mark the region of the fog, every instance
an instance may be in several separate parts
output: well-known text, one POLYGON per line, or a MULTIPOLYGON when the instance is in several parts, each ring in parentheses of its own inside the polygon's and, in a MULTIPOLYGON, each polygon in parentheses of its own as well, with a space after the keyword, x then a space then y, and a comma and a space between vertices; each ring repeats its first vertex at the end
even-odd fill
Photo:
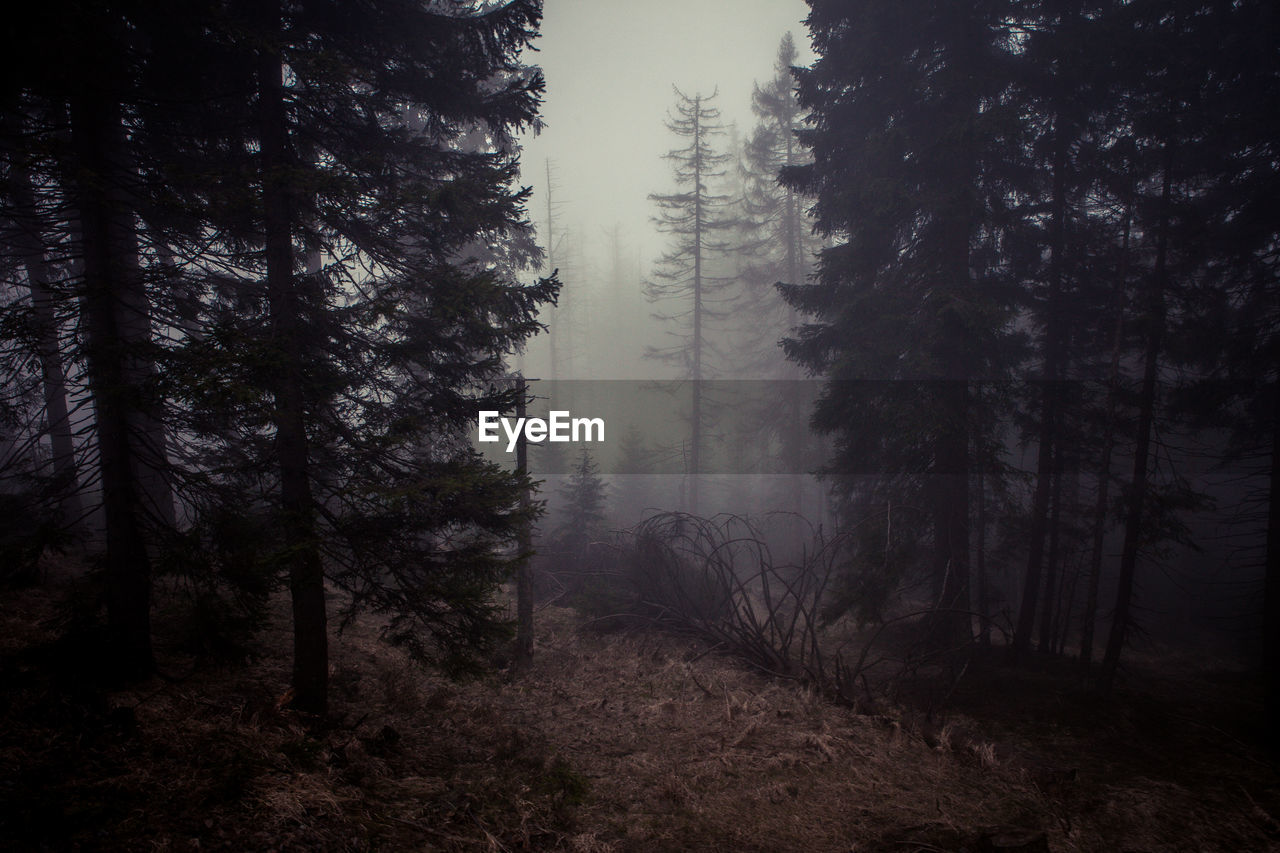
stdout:
MULTIPOLYGON (((788 368, 774 339, 759 341, 765 364, 710 357, 701 370, 713 401, 698 474, 688 472, 690 412, 687 386, 661 401, 647 381, 688 379, 688 367, 651 358, 645 352, 669 342, 670 325, 651 315, 662 310, 643 294, 672 238, 655 228, 656 205, 649 195, 676 191, 668 151, 683 144, 667 127, 679 95, 714 94, 726 133, 711 144, 724 151, 741 144, 756 122, 750 106, 753 87, 771 79, 780 37, 793 33, 801 66, 814 60, 803 21, 808 7, 802 2, 576 2, 549 0, 534 60, 548 81, 540 131, 522 136, 522 184, 532 190, 527 210, 561 277, 560 305, 541 314, 550 331, 534 338, 513 366, 534 382, 537 410, 572 408, 575 415, 610 415, 607 440, 589 449, 610 490, 609 522, 625 529, 647 513, 667 509, 754 514, 797 511, 827 531, 858 522, 856 511, 843 517, 815 473, 828 459, 832 446, 808 429, 809 407, 799 419, 810 443, 801 461, 779 459, 777 445, 743 456, 733 436, 752 431, 760 401, 780 398, 766 383, 788 368), (648 475, 630 475, 620 447, 627 432, 638 429, 653 457, 648 475), (691 475, 702 480, 698 505, 689 506, 691 475), (732 387, 740 379, 764 380, 766 385, 732 387)), ((1214 499, 1186 517, 1194 534, 1142 574, 1143 624, 1158 637, 1246 658, 1257 653, 1258 613, 1248 600, 1260 587, 1259 550, 1263 546, 1256 520, 1244 521, 1248 498, 1260 485, 1251 470, 1217 469, 1200 453, 1166 450, 1182 468, 1195 468, 1194 486, 1214 499)), ((533 447, 531 463, 550 511, 541 526, 545 533, 563 523, 565 485, 582 448, 533 447)), ((1009 490, 1026 505, 1033 502, 1038 443, 1033 433, 1009 429, 1000 437, 1009 490)), ((703 333, 709 346, 732 350, 729 340, 753 322, 750 306, 729 304, 727 317, 706 323, 703 333)), ((1008 619, 1016 612, 1020 547, 992 557, 1005 577, 991 583, 1008 619)), ((1104 600, 1112 595, 1122 531, 1112 527, 1105 538, 1104 600)), ((1227 442, 1219 435, 1207 458, 1220 460, 1227 442)), ((1032 320, 1018 321, 1024 334, 1039 334, 1032 320)), ((816 380, 801 393, 810 402, 817 394, 816 380)), ((723 166, 731 185, 737 159, 723 166)), ((1141 370, 1136 358, 1126 366, 1133 375, 1141 370)))
POLYGON ((0 798, 0 850, 554 850, 1055 851, 1276 849, 1280 795, 1280 95, 1275 0, 1209 3, 908 0, 218 0, 196 3, 9 3, 0 58, 0 798))
MULTIPOLYGON (((716 92, 723 122, 746 134, 754 122, 750 107, 753 84, 771 79, 780 38, 793 32, 802 63, 812 58, 802 26, 808 7, 799 0, 705 0, 632 3, 625 0, 551 0, 545 5, 542 32, 531 60, 543 69, 547 82, 542 131, 522 137, 522 184, 533 190, 528 210, 545 247, 547 230, 547 162, 551 164, 560 267, 564 268, 563 301, 567 311, 580 310, 594 317, 606 312, 625 312, 628 324, 622 344, 606 335, 609 326, 580 321, 579 338, 556 379, 640 379, 669 376, 670 370, 642 358, 644 345, 658 343, 663 330, 647 321, 651 308, 641 297, 641 282, 667 243, 653 228, 654 206, 648 194, 673 190, 671 167, 665 156, 678 142, 664 125, 675 101, 674 86, 689 94, 716 92), (621 263, 615 286, 613 249, 615 227, 621 263)), ((531 341, 526 372, 531 378, 552 376, 547 338, 531 341)), ((546 318, 554 331, 558 317, 553 312, 546 318)))

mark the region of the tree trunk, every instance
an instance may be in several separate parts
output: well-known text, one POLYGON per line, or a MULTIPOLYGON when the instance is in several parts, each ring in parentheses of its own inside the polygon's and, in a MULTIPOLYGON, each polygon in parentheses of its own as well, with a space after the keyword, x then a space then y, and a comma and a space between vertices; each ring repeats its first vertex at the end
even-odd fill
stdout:
POLYGON ((937 450, 939 467, 932 475, 934 496, 933 521, 935 539, 934 560, 935 590, 940 611, 935 619, 934 638, 940 645, 959 645, 971 640, 970 589, 968 451, 968 434, 963 425, 967 416, 967 382, 951 381, 944 384, 946 413, 943 418, 953 426, 938 439, 937 450))
POLYGON ((311 483, 303 381, 304 369, 300 326, 302 309, 294 284, 293 211, 290 196, 290 165, 282 75, 282 59, 279 52, 280 14, 279 4, 269 4, 263 8, 268 27, 264 33, 267 45, 258 56, 261 162, 268 306, 271 332, 280 366, 275 375, 273 420, 280 475, 280 499, 294 624, 293 705, 301 710, 322 715, 327 709, 327 626, 323 568, 316 535, 311 483))
POLYGON ((1265 557, 1264 622, 1265 709, 1264 719, 1274 721, 1265 727, 1273 756, 1280 756, 1280 735, 1273 724, 1280 714, 1280 374, 1278 372, 1274 387, 1272 438, 1269 481, 1268 520, 1265 557))
MULTIPOLYGON (((801 370, 799 363, 792 362, 788 367, 789 405, 789 422, 786 439, 790 463, 788 472, 793 482, 791 511, 797 515, 797 547, 803 547, 805 543, 804 499, 805 483, 804 470, 808 430, 800 386, 801 370)), ((802 227, 800 205, 794 190, 787 186, 784 199, 787 283, 794 285, 801 285, 802 227)), ((789 168, 797 165, 795 154, 795 117, 789 110, 785 117, 787 126, 784 166, 789 168)), ((797 325, 798 319, 795 307, 788 304, 788 335, 797 325)))
MULTIPOLYGON (((972 135, 965 134, 955 150, 954 167, 947 177, 947 193, 939 215, 943 221, 938 248, 950 304, 942 312, 935 345, 936 362, 942 366, 938 418, 939 429, 934 441, 934 466, 932 472, 935 586, 943 612, 936 614, 932 636, 946 645, 967 644, 972 638, 972 619, 970 611, 970 488, 969 484, 970 416, 969 385, 979 365, 979 345, 961 314, 960 305, 970 298, 974 283, 971 268, 971 242, 975 229, 975 184, 978 178, 977 153, 972 135)), ((943 109, 943 126, 956 127, 970 123, 978 110, 978 97, 972 88, 979 64, 980 42, 972 10, 960 4, 949 9, 957 39, 953 47, 953 68, 957 89, 943 109)))
MULTIPOLYGON (((1078 536, 1072 535, 1069 549, 1062 545, 1057 560, 1059 567, 1059 593, 1052 623, 1050 654, 1064 656, 1067 638, 1072 625, 1074 605, 1082 569, 1082 558, 1078 551, 1078 536), (1073 569, 1068 573, 1068 563, 1073 569)), ((1069 496, 1066 501, 1064 512, 1069 519, 1074 534, 1074 522, 1079 516, 1080 497, 1079 458, 1078 452, 1072 452, 1064 464, 1065 490, 1069 496)), ((1060 530, 1059 537, 1066 533, 1060 530)))
POLYGON ((127 192, 122 116, 119 104, 88 83, 73 99, 70 112, 73 144, 77 158, 76 184, 83 262, 83 316, 87 375, 94 404, 105 525, 108 628, 118 674, 127 678, 145 676, 155 669, 150 634, 150 565, 144 538, 142 488, 140 483, 139 408, 148 374, 140 363, 149 325, 146 291, 138 273, 136 234, 127 192))
POLYGON ((1061 538, 1063 482, 1064 468, 1064 450, 1060 437, 1055 448, 1052 470, 1053 477, 1051 510, 1049 521, 1049 539, 1046 563, 1046 582, 1042 605, 1038 650, 1042 653, 1051 655, 1054 643, 1054 610, 1060 594, 1061 538))
POLYGON ((976 438, 977 450, 975 457, 977 462, 976 481, 977 518, 976 523, 976 592, 978 597, 977 606, 980 624, 980 642, 983 647, 991 647, 991 627, 987 570, 985 557, 987 517, 985 473, 986 461, 986 453, 985 402, 979 389, 976 404, 979 417, 976 429, 976 438))
POLYGON ((694 263, 692 333, 692 389, 690 470, 688 511, 696 517, 699 507, 700 454, 702 419, 702 313, 703 309, 702 292, 702 205, 702 157, 701 95, 696 95, 693 115, 694 129, 693 135, 694 197, 694 263))
POLYGON ((19 224, 13 231, 13 240, 18 256, 26 270, 35 326, 37 353, 41 369, 46 426, 50 441, 52 468, 63 516, 71 522, 79 521, 83 511, 80 499, 74 443, 68 409, 65 372, 61 358, 60 331, 50 286, 52 278, 44 252, 44 234, 29 171, 14 154, 11 170, 11 188, 14 204, 14 217, 19 224))
POLYGON ((1037 477, 1032 509, 1029 553, 1017 626, 1015 632, 1012 651, 1015 657, 1029 650, 1039 601, 1050 502, 1057 429, 1059 424, 1059 394, 1058 381, 1061 367, 1062 317, 1060 306, 1065 244, 1067 139, 1062 116, 1057 115, 1055 129, 1049 276, 1045 323, 1044 360, 1044 384, 1041 396, 1037 477))
MULTIPOLYGON (((518 546, 520 554, 517 564, 517 612, 516 663, 526 664, 533 659, 534 637, 532 571, 529 561, 532 555, 532 521, 526 517, 520 528, 518 546)), ((517 472, 522 476, 527 475, 527 438, 522 430, 517 441, 517 472)), ((519 393, 516 414, 519 421, 526 417, 526 385, 522 375, 517 377, 519 393)), ((522 511, 527 513, 531 505, 530 486, 521 490, 520 503, 522 511)))
POLYGON ((1134 461, 1133 479, 1129 495, 1116 604, 1099 680, 1099 688, 1108 693, 1113 685, 1121 652, 1131 624, 1131 609, 1137 560, 1142 529, 1142 510, 1145 497, 1149 462, 1151 433, 1154 417, 1158 363, 1165 323, 1164 291, 1166 286, 1172 156, 1171 146, 1166 142, 1157 239, 1156 259, 1149 289, 1144 372, 1139 404, 1139 421, 1134 461))
MULTIPOLYGON (((553 200, 553 187, 550 160, 545 159, 546 185, 547 233, 546 265, 549 276, 556 273, 555 259, 556 255, 555 222, 553 200)), ((550 369, 550 379, 554 382, 560 378, 560 360, 557 346, 561 330, 557 322, 559 314, 558 305, 551 305, 547 307, 550 311, 548 340, 550 369)))
POLYGON ((1102 452, 1098 475, 1099 481, 1094 510, 1094 522, 1090 556, 1088 589, 1083 617, 1080 661, 1086 670, 1091 662, 1101 577, 1102 555, 1107 526, 1109 491, 1111 475, 1111 461, 1115 443, 1115 424, 1122 350, 1131 224, 1131 199, 1127 199, 1123 231, 1121 264, 1115 291, 1115 322, 1113 330, 1111 358, 1109 368, 1102 452))

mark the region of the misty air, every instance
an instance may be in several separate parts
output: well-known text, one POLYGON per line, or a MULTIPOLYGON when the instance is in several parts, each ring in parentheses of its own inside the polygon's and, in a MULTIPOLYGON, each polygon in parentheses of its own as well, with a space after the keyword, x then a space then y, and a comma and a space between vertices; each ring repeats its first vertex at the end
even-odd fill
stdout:
POLYGON ((808 0, 196 0, 186 3, 50 0, 5 10, 0 157, 0 849, 40 851, 857 851, 861 853, 1084 853, 1280 850, 1280 17, 1268 2, 808 0))

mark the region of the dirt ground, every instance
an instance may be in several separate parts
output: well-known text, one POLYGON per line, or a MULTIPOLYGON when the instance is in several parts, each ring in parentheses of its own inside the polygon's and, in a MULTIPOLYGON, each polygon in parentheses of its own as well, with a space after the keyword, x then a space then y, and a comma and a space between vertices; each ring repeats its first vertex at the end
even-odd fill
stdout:
POLYGON ((1069 666, 1012 669, 979 659, 933 714, 909 692, 870 715, 833 704, 801 686, 759 675, 688 640, 647 632, 588 631, 575 611, 551 607, 538 612, 536 658, 530 667, 457 684, 421 670, 362 623, 332 638, 333 709, 323 722, 283 707, 290 642, 284 610, 258 638, 250 661, 231 665, 162 654, 163 677, 121 692, 96 685, 91 649, 58 644, 49 620, 61 591, 57 587, 5 592, 0 622, 0 850, 456 850, 995 851, 1280 851, 1280 779, 1256 745, 1259 695, 1247 674, 1135 662, 1121 692, 1104 703, 1082 690, 1069 666))

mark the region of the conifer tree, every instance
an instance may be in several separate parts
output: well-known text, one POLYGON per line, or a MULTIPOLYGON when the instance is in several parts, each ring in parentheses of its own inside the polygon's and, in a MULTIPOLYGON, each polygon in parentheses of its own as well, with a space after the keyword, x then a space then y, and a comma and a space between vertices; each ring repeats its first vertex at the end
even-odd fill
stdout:
POLYGON ((648 446, 644 436, 633 422, 627 428, 619 442, 617 458, 615 462, 616 477, 610 478, 615 499, 616 515, 624 525, 639 518, 652 501, 652 485, 655 475, 653 468, 653 452, 648 446))
MULTIPOLYGON (((146 94, 136 85, 149 68, 164 61, 146 48, 160 35, 158 17, 130 4, 105 3, 74 13, 57 6, 21 10, 9 32, 27 34, 4 42, 6 71, 0 101, 5 112, 6 215, 25 235, 23 254, 33 306, 37 308, 47 390, 56 389, 58 372, 83 372, 92 406, 88 464, 94 466, 103 533, 107 629, 113 667, 123 676, 147 675, 153 666, 150 632, 151 547, 160 527, 173 521, 166 476, 166 440, 160 417, 147 257, 138 222, 157 187, 144 175, 136 140, 146 94), (57 318, 77 314, 77 335, 61 335, 57 318), (50 64, 39 59, 55 46, 68 51, 69 61, 50 64), (57 367, 48 347, 57 342, 57 367), (65 278, 50 288, 55 270, 65 278), (60 264, 41 263, 58 256, 60 264)), ((66 428, 56 393, 45 397, 50 426, 66 428)), ((59 440, 58 458, 69 475, 67 443, 59 440)))
MULTIPOLYGON (((1198 359, 1212 393, 1198 400, 1199 411, 1213 413, 1209 421, 1232 429, 1234 439, 1228 458, 1234 462, 1251 459, 1265 478, 1265 491, 1255 525, 1265 533, 1261 553, 1263 630, 1262 654, 1265 680, 1264 719, 1271 720, 1280 715, 1280 252, 1280 214, 1273 200, 1280 196, 1280 160, 1276 156, 1280 130, 1280 113, 1273 108, 1280 100, 1280 76, 1276 72, 1276 48, 1280 18, 1269 3, 1254 0, 1231 5, 1230 26, 1220 27, 1215 39, 1233 85, 1212 99, 1212 124, 1222 155, 1211 201, 1232 211, 1232 215, 1217 217, 1209 238, 1218 251, 1212 267, 1226 287, 1206 289, 1192 317, 1197 320, 1198 359)), ((1272 755, 1280 755, 1280 732, 1267 725, 1272 755)))
MULTIPOLYGON (((757 458, 777 460, 775 470, 784 473, 786 494, 778 494, 776 505, 803 516, 808 510, 803 501, 809 437, 806 395, 799 382, 802 372, 799 364, 788 363, 779 345, 783 337, 791 333, 799 320, 795 308, 782 299, 775 287, 779 282, 792 285, 804 284, 813 268, 813 262, 820 244, 806 210, 808 203, 793 187, 780 182, 781 171, 809 162, 809 153, 796 137, 803 124, 803 114, 796 97, 792 68, 798 55, 790 32, 785 35, 779 45, 773 77, 764 86, 756 85, 751 102, 756 124, 746 141, 739 164, 744 180, 739 233, 743 243, 736 252, 742 261, 740 275, 741 295, 734 313, 746 320, 734 358, 737 374, 749 379, 783 380, 755 386, 760 392, 752 403, 746 439, 755 443, 757 458)), ((804 536, 803 523, 797 518, 797 538, 804 536)))
POLYGON ((483 462, 463 442, 477 408, 510 409, 517 390, 497 385, 506 354, 536 329, 535 310, 555 295, 554 281, 526 289, 510 278, 514 258, 502 264, 478 246, 527 231, 522 193, 511 188, 517 169, 508 134, 533 121, 542 80, 519 64, 518 53, 533 38, 541 10, 536 2, 517 2, 486 14, 451 15, 388 3, 360 13, 360 21, 325 7, 296 7, 289 16, 265 21, 258 77, 266 286, 264 307, 273 332, 266 351, 278 360, 271 412, 280 471, 279 503, 295 613, 295 699, 304 708, 323 711, 324 564, 332 581, 351 593, 353 605, 392 614, 393 636, 422 656, 453 663, 499 636, 499 618, 489 593, 514 565, 497 547, 514 541, 524 517, 518 503, 524 480, 483 462), (331 261, 313 275, 301 275, 291 245, 323 245, 331 261), (282 61, 294 72, 292 121, 285 104, 282 61), (353 83, 361 66, 382 82, 369 90, 353 83), (391 33, 370 57, 368 28, 391 33), (312 147, 326 156, 302 158, 312 147))
POLYGON ((562 505, 560 510, 561 521, 554 535, 560 551, 569 555, 571 560, 579 562, 583 559, 587 546, 604 532, 607 487, 599 474, 599 466, 584 447, 580 458, 560 490, 562 505))
MULTIPOLYGON (((505 550, 519 528, 522 479, 482 461, 465 440, 478 408, 509 409, 515 397, 496 384, 505 356, 538 328, 537 307, 555 298, 554 280, 523 286, 516 275, 540 260, 523 205, 512 133, 534 123, 543 83, 518 57, 536 34, 541 4, 525 0, 497 8, 380 2, 347 6, 300 1, 259 4, 194 3, 176 11, 138 4, 101 4, 82 19, 52 10, 39 32, 70 37, 78 61, 63 69, 22 63, 22 73, 6 77, 5 102, 28 128, 48 116, 40 131, 6 135, 6 151, 53 152, 39 187, 68 218, 57 226, 83 268, 62 298, 82 310, 84 341, 65 354, 85 362, 93 398, 107 529, 109 618, 121 660, 140 673, 150 666, 148 565, 155 549, 183 542, 197 556, 222 517, 241 530, 252 512, 266 512, 264 565, 289 577, 295 614, 295 705, 323 712, 326 700, 326 582, 346 590, 351 606, 389 612, 393 636, 424 656, 454 662, 503 632, 490 594, 513 565, 505 550), (181 483, 185 530, 163 532, 146 483, 148 465, 181 483), (161 395, 177 442, 156 433, 161 395)), ((29 52, 15 43, 6 63, 29 52)))
POLYGON ((1153 556, 1153 545, 1163 540, 1185 538, 1185 528, 1172 509, 1194 509, 1203 502, 1173 470, 1161 483, 1159 430, 1170 423, 1165 365, 1181 359, 1175 330, 1195 321, 1197 295, 1218 286, 1212 260, 1220 250, 1204 241, 1204 223, 1231 217, 1228 207, 1218 207, 1219 200, 1202 194, 1202 187, 1222 179, 1221 166, 1230 162, 1231 146, 1216 123, 1190 120, 1218 99, 1229 101, 1240 96, 1231 70, 1238 59, 1227 52, 1197 48, 1201 44, 1221 45, 1221 34, 1233 32, 1248 15, 1246 9, 1224 6, 1202 11, 1178 2, 1171 7, 1142 3, 1115 16, 1141 62, 1124 70, 1124 114, 1135 136, 1133 191, 1136 219, 1145 244, 1134 301, 1142 372, 1138 393, 1132 471, 1124 497, 1124 523, 1115 604, 1098 681, 1104 691, 1112 686, 1127 639, 1135 626, 1140 562, 1153 556))
POLYGON ((711 273, 712 257, 729 249, 733 222, 728 213, 729 197, 713 192, 713 182, 722 176, 730 155, 715 150, 714 140, 725 132, 718 109, 712 104, 717 94, 689 96, 674 88, 677 101, 666 127, 687 143, 665 155, 672 163, 675 182, 680 190, 674 193, 649 195, 660 209, 655 221, 659 230, 672 236, 672 248, 660 258, 651 280, 645 284, 648 300, 665 307, 653 316, 669 324, 668 334, 676 339, 672 345, 650 348, 648 356, 677 363, 682 377, 690 380, 692 392, 686 470, 689 476, 688 510, 698 513, 698 488, 705 442, 706 415, 702 381, 710 375, 711 348, 707 334, 710 324, 725 315, 723 304, 731 278, 711 273))
POLYGON ((969 638, 969 486, 974 382, 998 371, 1011 311, 999 288, 999 266, 979 249, 994 241, 1006 195, 996 165, 1008 161, 1000 69, 1012 51, 1001 4, 833 2, 811 0, 808 22, 818 60, 798 74, 800 106, 810 113, 800 139, 813 151, 814 162, 783 172, 792 188, 814 195, 817 232, 838 242, 821 253, 814 283, 782 288, 790 303, 813 319, 785 344, 788 355, 828 381, 814 413, 814 427, 836 435, 836 455, 828 468, 839 474, 878 474, 880 485, 919 498, 931 530, 935 638, 951 642, 969 638))
POLYGON ((774 288, 775 283, 804 284, 819 245, 805 211, 806 203, 793 186, 779 182, 781 171, 808 162, 810 155, 795 136, 804 125, 791 70, 798 55, 790 32, 785 35, 779 45, 774 76, 763 86, 755 85, 751 107, 757 121, 745 144, 740 165, 746 181, 740 223, 744 241, 738 253, 747 259, 742 272, 745 297, 738 310, 752 318, 752 355, 762 370, 749 367, 742 372, 752 375, 794 375, 794 367, 786 370, 775 343, 797 324, 795 309, 779 298, 774 288), (761 333, 760 320, 769 317, 777 334, 761 333))

